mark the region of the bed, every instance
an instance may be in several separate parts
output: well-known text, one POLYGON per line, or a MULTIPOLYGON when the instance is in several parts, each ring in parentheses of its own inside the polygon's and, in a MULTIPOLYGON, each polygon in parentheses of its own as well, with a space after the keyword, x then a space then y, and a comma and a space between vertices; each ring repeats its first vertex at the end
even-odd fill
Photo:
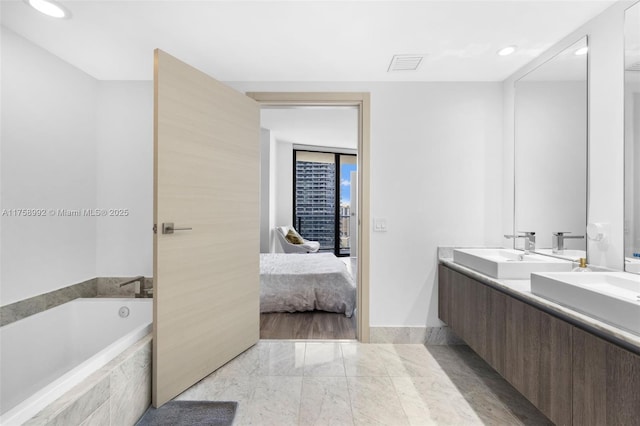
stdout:
POLYGON ((305 254, 289 254, 272 253, 260 255, 260 313, 277 312, 292 312, 318 310, 341 313, 348 317, 352 317, 356 303, 356 286, 344 263, 331 253, 305 254))

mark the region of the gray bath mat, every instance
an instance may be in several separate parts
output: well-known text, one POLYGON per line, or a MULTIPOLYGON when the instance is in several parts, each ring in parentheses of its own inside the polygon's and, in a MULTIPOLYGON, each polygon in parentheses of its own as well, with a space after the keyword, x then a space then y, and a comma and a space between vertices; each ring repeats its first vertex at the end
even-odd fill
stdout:
POLYGON ((238 402, 187 401, 171 401, 158 408, 150 407, 136 424, 136 426, 231 426, 234 418, 238 402))

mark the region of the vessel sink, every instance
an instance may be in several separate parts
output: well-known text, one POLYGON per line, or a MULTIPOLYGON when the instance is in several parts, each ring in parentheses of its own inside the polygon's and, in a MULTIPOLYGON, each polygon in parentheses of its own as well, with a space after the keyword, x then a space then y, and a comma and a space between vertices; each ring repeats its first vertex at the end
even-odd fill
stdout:
POLYGON ((590 272, 576 273, 570 272, 568 273, 534 273, 531 277, 531 292, 544 298, 566 306, 583 313, 640 335, 640 276, 619 272, 590 272))
POLYGON ((529 279, 532 272, 566 272, 571 270, 572 266, 571 262, 564 260, 536 254, 523 254, 522 251, 510 249, 454 249, 453 254, 453 258, 454 262, 494 278, 503 279, 529 279))

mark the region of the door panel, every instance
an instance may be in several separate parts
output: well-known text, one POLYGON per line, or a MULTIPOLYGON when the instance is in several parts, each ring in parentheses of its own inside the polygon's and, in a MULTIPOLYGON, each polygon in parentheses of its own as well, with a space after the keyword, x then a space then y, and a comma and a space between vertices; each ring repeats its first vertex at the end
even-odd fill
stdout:
POLYGON ((158 407, 215 370, 257 342, 259 337, 259 107, 256 102, 160 50, 155 51, 154 162, 154 223, 158 226, 154 238, 154 278, 153 405, 158 407), (170 234, 162 234, 162 223, 174 222, 176 231, 170 234))

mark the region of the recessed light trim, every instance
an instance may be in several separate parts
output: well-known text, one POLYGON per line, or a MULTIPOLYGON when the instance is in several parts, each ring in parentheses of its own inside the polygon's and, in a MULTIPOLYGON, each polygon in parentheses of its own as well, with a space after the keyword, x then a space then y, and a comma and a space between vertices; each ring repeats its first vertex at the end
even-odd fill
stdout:
POLYGON ((579 56, 584 55, 588 53, 588 48, 589 47, 585 46, 578 49, 574 52, 574 55, 579 56))
POLYGON ((53 1, 47 0, 24 0, 27 4, 41 13, 54 18, 62 19, 71 17, 69 11, 59 4, 53 1))
POLYGON ((511 45, 503 48, 496 52, 500 56, 507 56, 512 54, 516 51, 517 47, 515 45, 511 45))

